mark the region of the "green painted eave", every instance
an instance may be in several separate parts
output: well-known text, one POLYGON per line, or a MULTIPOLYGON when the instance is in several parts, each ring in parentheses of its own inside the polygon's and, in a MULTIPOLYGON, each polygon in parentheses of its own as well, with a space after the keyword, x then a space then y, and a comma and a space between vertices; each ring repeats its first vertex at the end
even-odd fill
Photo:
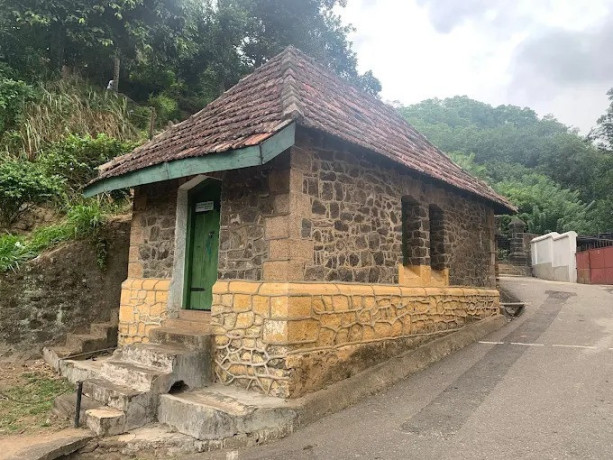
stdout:
POLYGON ((220 153, 212 153, 205 156, 181 159, 148 167, 132 172, 98 181, 86 187, 84 191, 84 197, 91 197, 101 193, 184 177, 200 174, 237 169, 261 165, 266 163, 295 144, 295 123, 291 123, 280 131, 257 145, 220 153))

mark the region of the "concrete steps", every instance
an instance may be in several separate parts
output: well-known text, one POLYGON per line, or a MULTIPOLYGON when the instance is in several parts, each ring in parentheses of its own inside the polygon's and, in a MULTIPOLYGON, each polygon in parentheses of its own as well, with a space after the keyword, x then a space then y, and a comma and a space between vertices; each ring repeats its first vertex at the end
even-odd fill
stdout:
POLYGON ((124 429, 127 430, 138 427, 155 420, 155 412, 157 401, 156 395, 149 392, 141 392, 130 387, 116 384, 102 379, 93 379, 84 382, 83 389, 83 394, 100 406, 105 406, 122 412, 125 416, 124 425, 124 429))
POLYGON ((113 359, 105 361, 102 370, 102 374, 105 379, 113 383, 133 388, 137 391, 159 393, 164 393, 168 391, 173 383, 173 376, 171 372, 163 372, 158 369, 136 364, 131 362, 119 361, 113 359))
POLYGON ((100 378, 103 364, 108 357, 96 360, 72 360, 68 359, 59 361, 59 365, 58 370, 60 374, 72 383, 75 384, 80 381, 84 381, 90 379, 95 379, 100 378))
MULTIPOLYGON (((74 419, 76 411, 76 401, 77 397, 76 393, 70 393, 61 395, 55 399, 53 404, 52 413, 59 417, 63 417, 72 420, 74 419)), ((100 407, 100 403, 84 395, 81 400, 80 419, 81 421, 85 420, 87 410, 100 407)))
POLYGON ((202 349, 211 350, 211 337, 210 333, 204 333, 200 331, 192 331, 184 329, 185 328, 165 326, 160 328, 153 329, 150 334, 150 340, 155 343, 180 345, 190 349, 202 349))
MULTIPOLYGON (((81 399, 80 418, 80 427, 87 427, 96 434, 104 436, 123 433, 129 428, 127 421, 127 416, 123 411, 107 407, 102 406, 100 402, 93 399, 83 394, 81 399)), ((70 394, 62 395, 54 400, 54 405, 52 411, 55 415, 66 418, 74 419, 76 410, 76 393, 70 394)))
POLYGON ((121 434, 125 432, 129 429, 126 423, 126 416, 124 412, 119 410, 107 407, 100 407, 86 411, 86 415, 85 422, 88 428, 94 433, 99 436, 108 436, 121 434))
POLYGON ((59 371, 61 361, 67 359, 73 359, 83 360, 106 353, 117 346, 118 328, 118 310, 111 310, 111 317, 110 321, 101 323, 94 323, 90 325, 89 333, 70 333, 66 335, 65 343, 61 344, 43 348, 43 358, 47 364, 57 371, 59 371))
POLYGON ((157 417, 159 422, 168 425, 179 432, 201 440, 223 439, 235 436, 246 435, 276 430, 291 431, 297 413, 282 399, 269 397, 245 390, 218 385, 213 385, 209 387, 177 394, 166 394, 160 396, 157 417))
POLYGON ((74 360, 61 360, 60 371, 72 382, 83 381, 83 397, 88 403, 82 421, 98 436, 115 435, 139 427, 156 420, 159 397, 169 392, 174 387, 195 389, 209 384, 212 376, 211 346, 211 337, 195 327, 188 331, 165 330, 160 338, 169 337, 168 343, 162 342, 132 344, 116 350, 112 356, 95 360, 78 361, 74 360))

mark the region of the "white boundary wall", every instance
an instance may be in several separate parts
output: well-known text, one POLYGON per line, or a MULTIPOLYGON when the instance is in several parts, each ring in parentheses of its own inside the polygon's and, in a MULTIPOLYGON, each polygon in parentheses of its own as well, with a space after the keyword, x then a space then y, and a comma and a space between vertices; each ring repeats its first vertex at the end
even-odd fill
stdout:
POLYGON ((555 232, 538 237, 531 240, 531 250, 533 275, 538 278, 558 281, 577 282, 576 258, 577 238, 577 233, 572 231, 563 234, 559 234, 555 232))

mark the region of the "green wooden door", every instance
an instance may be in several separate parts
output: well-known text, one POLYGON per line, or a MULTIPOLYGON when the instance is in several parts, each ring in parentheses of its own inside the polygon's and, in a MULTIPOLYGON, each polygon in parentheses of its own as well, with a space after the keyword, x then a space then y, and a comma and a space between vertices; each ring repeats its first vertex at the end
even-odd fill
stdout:
POLYGON ((220 219, 220 184, 216 181, 207 181, 205 185, 193 192, 190 197, 190 210, 188 240, 186 256, 187 266, 185 308, 199 310, 210 310, 212 303, 212 288, 217 279, 219 239, 220 219))

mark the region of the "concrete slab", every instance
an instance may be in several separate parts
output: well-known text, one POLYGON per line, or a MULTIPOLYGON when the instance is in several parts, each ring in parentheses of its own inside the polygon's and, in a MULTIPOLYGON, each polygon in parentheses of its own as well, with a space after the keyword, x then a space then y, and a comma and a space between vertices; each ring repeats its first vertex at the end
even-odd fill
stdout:
POLYGON ((67 429, 55 433, 47 434, 40 434, 28 436, 18 436, 6 438, 0 441, 0 458, 6 460, 53 460, 72 453, 86 445, 88 441, 92 439, 93 435, 87 430, 75 429, 67 429))

